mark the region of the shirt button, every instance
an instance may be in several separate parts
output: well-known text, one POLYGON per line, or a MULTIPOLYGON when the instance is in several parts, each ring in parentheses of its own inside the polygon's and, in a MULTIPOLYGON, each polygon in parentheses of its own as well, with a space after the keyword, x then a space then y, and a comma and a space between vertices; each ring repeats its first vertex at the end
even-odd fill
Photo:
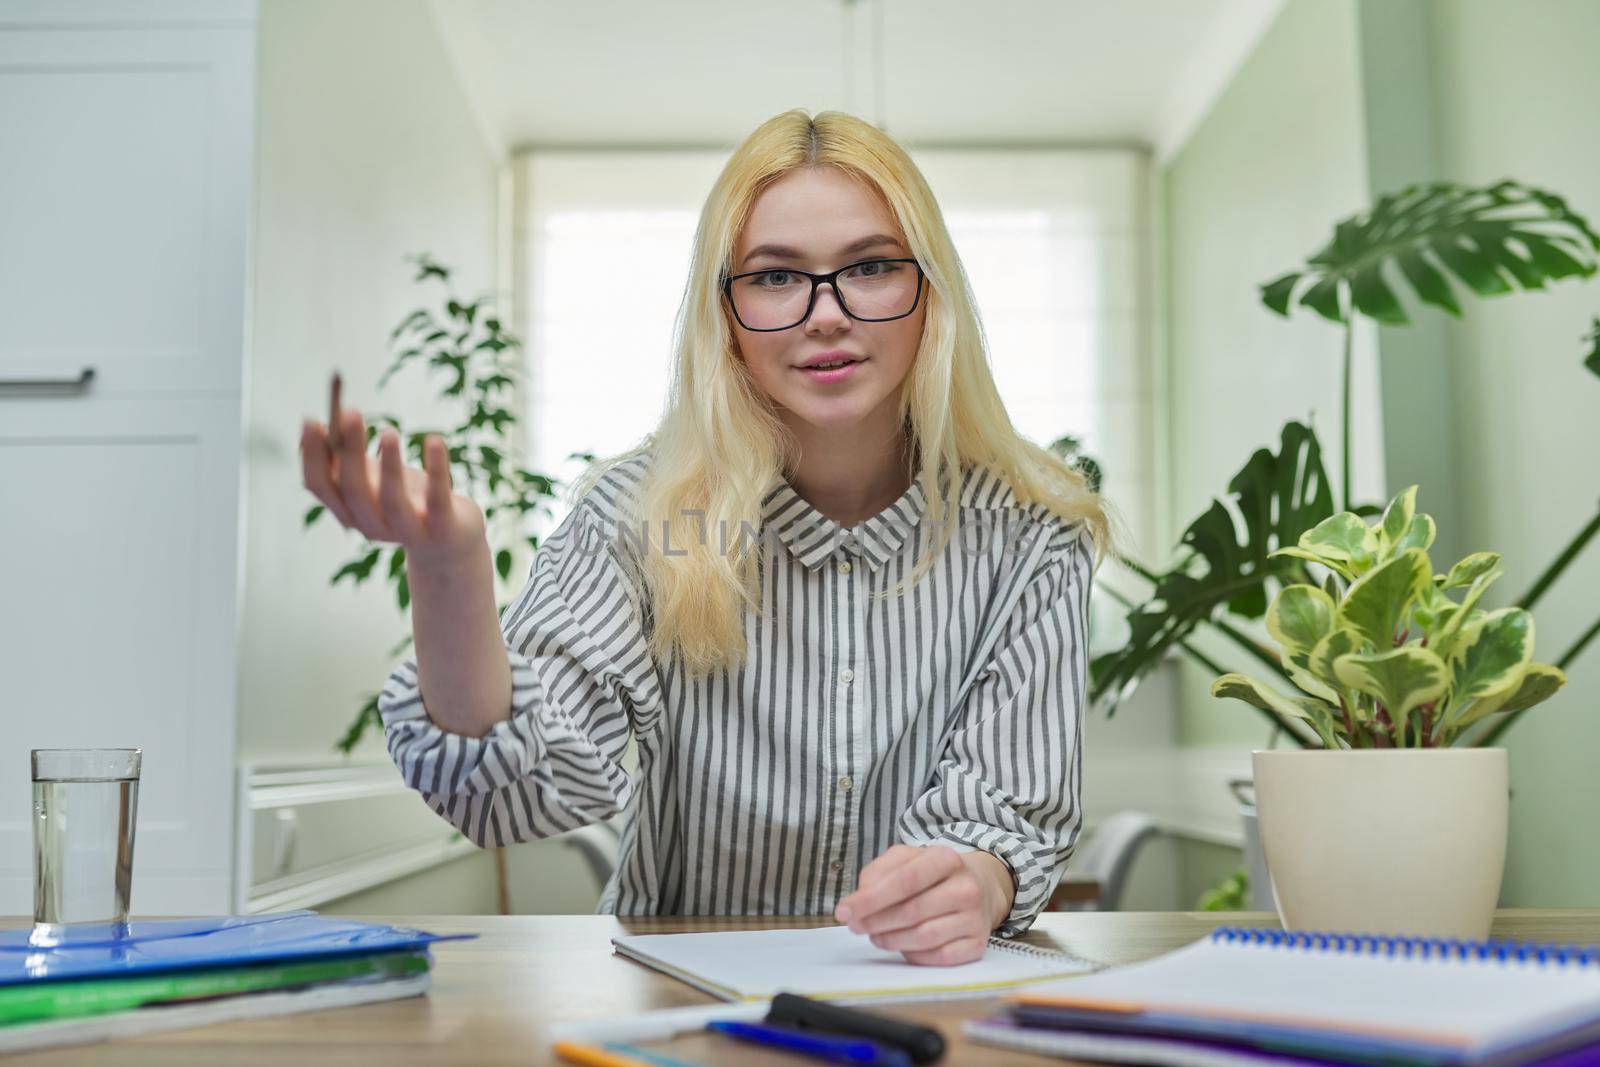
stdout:
POLYGON ((838 572, 842 574, 849 574, 852 569, 852 564, 847 559, 838 563, 838 572))
POLYGON ((853 669, 846 668, 840 672, 839 678, 843 683, 848 684, 853 681, 854 675, 853 669))
POLYGON ((848 794, 853 788, 853 781, 849 776, 839 778, 838 784, 840 789, 848 794))
POLYGON ((829 866, 830 871, 837 873, 843 870, 843 865, 841 861, 835 860, 830 863, 829 866))

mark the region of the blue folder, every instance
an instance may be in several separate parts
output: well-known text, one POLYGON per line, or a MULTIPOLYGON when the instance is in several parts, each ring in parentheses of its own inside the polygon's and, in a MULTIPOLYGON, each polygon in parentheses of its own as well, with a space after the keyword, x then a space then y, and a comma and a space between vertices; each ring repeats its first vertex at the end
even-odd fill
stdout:
POLYGON ((30 944, 31 930, 0 931, 0 987, 30 982, 69 979, 122 977, 131 975, 369 954, 425 948, 435 942, 475 938, 476 934, 439 935, 415 929, 318 915, 310 910, 265 915, 175 919, 133 920, 125 924, 87 924, 70 926, 56 945, 30 944))

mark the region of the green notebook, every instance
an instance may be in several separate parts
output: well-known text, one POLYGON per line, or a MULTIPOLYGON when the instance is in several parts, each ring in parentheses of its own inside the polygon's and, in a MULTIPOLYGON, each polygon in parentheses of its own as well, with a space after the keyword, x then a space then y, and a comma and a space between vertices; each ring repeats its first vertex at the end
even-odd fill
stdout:
POLYGON ((378 980, 407 977, 427 972, 431 962, 426 952, 399 951, 361 957, 349 957, 278 964, 257 964, 143 977, 51 981, 0 988, 0 1027, 30 1022, 116 1012, 151 1004, 230 996, 247 993, 367 979, 378 980))

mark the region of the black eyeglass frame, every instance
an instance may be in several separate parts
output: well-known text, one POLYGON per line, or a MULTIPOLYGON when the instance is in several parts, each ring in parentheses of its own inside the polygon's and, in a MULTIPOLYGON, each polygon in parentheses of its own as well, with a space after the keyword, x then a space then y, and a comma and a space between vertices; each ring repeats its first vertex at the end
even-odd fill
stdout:
POLYGON ((885 322, 907 317, 918 308, 926 275, 918 260, 910 258, 872 258, 852 263, 825 274, 815 274, 793 268, 773 267, 723 277, 721 288, 736 319, 743 328, 752 332, 779 332, 802 325, 808 320, 814 308, 820 286, 825 283, 832 287, 836 301, 847 316, 857 321, 868 322, 885 322), (847 271, 869 263, 909 263, 916 269, 918 276, 916 293, 911 308, 900 314, 883 318, 867 318, 857 315, 850 310, 836 283, 838 276, 847 271), (739 314, 731 289, 733 282, 741 278, 774 272, 792 273, 806 277, 812 283, 806 310, 796 322, 784 327, 770 328, 756 328, 748 326, 739 314))

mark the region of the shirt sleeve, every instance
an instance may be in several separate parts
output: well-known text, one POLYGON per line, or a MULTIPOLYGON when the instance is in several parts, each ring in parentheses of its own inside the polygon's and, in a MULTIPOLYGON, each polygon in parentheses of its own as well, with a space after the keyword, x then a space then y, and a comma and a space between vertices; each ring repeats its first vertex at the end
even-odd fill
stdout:
POLYGON ((907 844, 946 844, 960 851, 986 850, 1007 864, 1015 881, 1014 906, 994 933, 1010 939, 1030 927, 1058 884, 1082 826, 1080 802, 1082 717, 1087 683, 1087 608, 1092 579, 1093 540, 1081 523, 1062 528, 1053 536, 1040 569, 1028 581, 955 718, 933 784, 902 816, 897 832, 907 844))
POLYGON ((414 654, 394 668, 377 702, 388 749, 407 784, 420 792, 430 807, 483 848, 551 836, 613 816, 626 806, 633 784, 621 761, 634 729, 660 707, 659 677, 648 648, 635 569, 628 567, 596 506, 586 497, 537 548, 529 581, 500 617, 513 677, 511 714, 480 739, 445 731, 430 719, 419 691, 414 654))

